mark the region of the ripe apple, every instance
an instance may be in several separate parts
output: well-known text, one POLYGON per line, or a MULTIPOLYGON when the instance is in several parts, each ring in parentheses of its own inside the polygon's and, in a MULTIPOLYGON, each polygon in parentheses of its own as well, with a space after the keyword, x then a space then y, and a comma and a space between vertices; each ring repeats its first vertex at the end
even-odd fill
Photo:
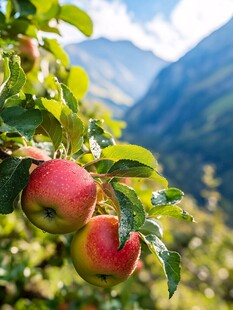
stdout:
POLYGON ((24 35, 21 35, 18 42, 19 44, 17 48, 18 52, 19 55, 21 59, 21 63, 22 67, 26 73, 32 70, 32 69, 38 60, 39 58, 39 51, 38 47, 31 38, 24 35))
POLYGON ((64 233, 69 233, 79 229, 88 222, 94 212, 96 201, 96 185, 90 174, 83 168, 74 162, 62 159, 53 159, 43 163, 34 170, 31 175, 27 186, 23 191, 21 201, 22 209, 30 221, 36 226, 46 232, 57 234, 64 233))
POLYGON ((130 238, 122 249, 118 251, 119 244, 118 229, 118 221, 117 217, 110 215, 100 215, 92 217, 88 223, 80 230, 76 232, 71 244, 71 255, 74 267, 79 275, 88 282, 94 285, 102 287, 110 287, 126 280, 133 272, 137 265, 141 250, 140 245, 140 239, 138 233, 131 231, 130 238))
MULTIPOLYGON (((51 160, 51 157, 43 150, 36 147, 30 146, 24 146, 26 147, 22 147, 14 151, 12 154, 15 157, 28 157, 33 158, 37 160, 42 160, 46 161, 51 160)), ((37 166, 36 164, 32 164, 29 171, 30 171, 30 174, 35 168, 36 170, 37 166)))

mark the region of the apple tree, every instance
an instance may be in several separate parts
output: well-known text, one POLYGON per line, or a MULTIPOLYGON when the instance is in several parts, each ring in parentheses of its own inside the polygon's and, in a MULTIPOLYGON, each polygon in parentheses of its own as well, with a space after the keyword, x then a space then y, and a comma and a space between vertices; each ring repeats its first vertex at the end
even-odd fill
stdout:
POLYGON ((117 141, 122 123, 104 117, 106 112, 96 111, 86 105, 85 96, 88 89, 88 77, 83 68, 70 65, 68 56, 55 36, 60 35, 59 27, 61 23, 67 23, 75 27, 87 37, 91 36, 93 29, 91 18, 77 6, 69 4, 60 4, 58 0, 24 0, 8 0, 2 2, 0 9, 0 44, 1 48, 0 97, 0 208, 1 218, 19 211, 26 222, 30 220, 34 225, 43 231, 62 235, 68 241, 75 235, 78 241, 73 242, 71 247, 77 243, 79 247, 72 250, 74 263, 78 272, 82 266, 77 262, 84 260, 88 267, 102 264, 101 271, 95 272, 101 281, 90 281, 88 276, 82 275, 88 282, 105 287, 117 284, 107 280, 117 270, 121 274, 130 256, 134 257, 129 268, 121 278, 124 282, 136 268, 141 250, 152 252, 160 263, 167 279, 169 298, 173 295, 180 280, 181 268, 181 259, 179 253, 168 250, 162 239, 162 230, 158 218, 166 216, 185 221, 194 222, 193 217, 179 206, 184 193, 176 188, 170 188, 167 179, 160 173, 157 160, 150 151, 142 147, 117 141), (135 181, 149 180, 155 185, 150 194, 150 199, 144 200, 134 186, 135 181), (106 257, 110 252, 114 254, 109 258, 114 261, 114 256, 118 257, 118 265, 109 266, 105 271, 106 257), (117 230, 108 235, 108 228, 103 229, 110 218, 117 230), (91 243, 95 235, 97 251, 85 251, 91 243), (101 219, 102 223, 93 226, 96 218, 101 219), (84 215, 86 207, 90 206, 88 215, 84 215), (118 239, 112 242, 111 235, 118 239), (87 235, 91 230, 92 239, 87 235), (131 251, 124 251, 127 246, 131 251), (133 239, 135 244, 129 244, 133 239), (112 247, 106 250, 110 243, 112 247), (93 257, 98 251, 98 257, 93 257), (80 213, 76 216, 77 208, 80 213), (54 224, 57 217, 60 219, 54 224))

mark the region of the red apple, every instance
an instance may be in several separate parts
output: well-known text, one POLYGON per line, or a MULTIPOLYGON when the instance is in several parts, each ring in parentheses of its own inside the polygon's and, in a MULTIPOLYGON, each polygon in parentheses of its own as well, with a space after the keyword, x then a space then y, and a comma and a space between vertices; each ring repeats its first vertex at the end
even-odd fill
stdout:
POLYGON ((94 212, 96 200, 96 185, 90 174, 83 168, 74 162, 62 159, 53 159, 45 162, 36 168, 31 174, 28 185, 26 187, 23 191, 21 201, 22 209, 30 221, 36 226, 44 231, 56 234, 65 233, 69 233, 79 229, 88 222, 94 212))
MULTIPOLYGON (((37 160, 42 160, 46 161, 51 160, 51 159, 45 151, 36 147, 30 146, 24 146, 26 147, 22 147, 14 151, 12 154, 15 157, 28 157, 33 158, 37 160)), ((32 164, 30 168, 30 174, 36 167, 37 169, 37 165, 36 164, 32 164)))
POLYGON ((76 232, 72 241, 71 248, 71 255, 74 266, 77 272, 83 279, 92 284, 101 287, 110 287, 126 280, 133 272, 137 265, 140 254, 140 239, 138 233, 134 232, 130 233, 130 238, 122 249, 118 251, 119 244, 118 229, 118 221, 117 217, 110 215, 100 215, 91 218, 91 220, 80 230, 76 232))
POLYGON ((19 44, 17 49, 18 51, 18 53, 21 59, 21 63, 22 67, 26 73, 32 70, 39 58, 39 51, 38 47, 31 38, 24 35, 21 35, 19 38, 19 44))

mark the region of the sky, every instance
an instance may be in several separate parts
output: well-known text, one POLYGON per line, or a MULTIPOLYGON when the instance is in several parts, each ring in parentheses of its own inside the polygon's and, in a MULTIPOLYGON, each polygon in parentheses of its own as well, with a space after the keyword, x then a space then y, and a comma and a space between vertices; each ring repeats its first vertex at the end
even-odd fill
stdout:
MULTIPOLYGON (((163 59, 170 61, 175 61, 196 45, 199 41, 224 24, 233 17, 233 0, 90 0, 86 1, 82 0, 62 0, 61 3, 73 3, 86 11, 92 19, 94 24, 94 30, 92 38, 104 37, 113 40, 129 40, 137 46, 146 50, 150 50, 163 59)), ((72 26, 62 25, 61 30, 63 36, 62 43, 64 44, 82 41, 86 38, 82 35, 72 26)))

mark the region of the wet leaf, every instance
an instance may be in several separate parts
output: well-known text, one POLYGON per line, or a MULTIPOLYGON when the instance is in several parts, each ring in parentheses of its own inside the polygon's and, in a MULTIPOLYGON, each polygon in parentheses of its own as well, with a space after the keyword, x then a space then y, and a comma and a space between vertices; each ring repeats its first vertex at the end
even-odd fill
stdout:
POLYGON ((188 221, 193 222, 194 222, 194 220, 193 216, 181 208, 177 206, 172 205, 168 205, 166 206, 156 206, 151 209, 148 214, 151 218, 152 216, 154 217, 167 216, 171 217, 188 221))
POLYGON ((31 159, 28 158, 24 159, 15 158, 9 157, 2 161, 0 165, 0 214, 7 214, 13 212, 13 203, 16 197, 26 185, 29 179, 29 169, 31 165, 31 159))
POLYGON ((141 228, 140 227, 140 232, 145 235, 151 234, 155 235, 161 239, 163 234, 161 224, 154 219, 152 218, 147 218, 145 221, 145 222, 141 228))
POLYGON ((100 120, 92 119, 89 120, 88 135, 91 152, 96 159, 100 158, 102 150, 110 145, 116 144, 111 134, 105 131, 102 126, 103 124, 104 123, 100 120))
POLYGON ((0 129, 0 131, 7 132, 17 132, 28 140, 31 140, 35 132, 35 129, 39 126, 42 121, 42 116, 40 111, 36 109, 28 110, 23 109, 19 106, 15 106, 4 109, 2 113, 1 112, 1 117, 3 121, 3 123, 0 129))
POLYGON ((78 111, 78 101, 72 92, 65 84, 61 83, 60 85, 61 87, 62 95, 62 99, 67 106, 75 113, 79 112, 78 111))
POLYGON ((120 214, 119 237, 120 243, 119 250, 123 248, 126 242, 130 237, 130 232, 134 231, 138 231, 145 221, 145 212, 142 203, 133 189, 127 186, 120 183, 112 183, 112 186, 120 208, 120 214))
POLYGON ((180 264, 181 260, 180 256, 177 252, 171 251, 168 250, 164 244, 157 236, 151 234, 146 236, 142 235, 142 238, 149 248, 152 253, 155 254, 161 263, 163 267, 165 275, 167 278, 168 284, 169 298, 171 298, 176 290, 179 282, 180 280, 181 268, 180 264))
POLYGON ((156 206, 167 205, 174 205, 180 202, 182 199, 184 195, 184 193, 180 190, 176 188, 167 188, 169 189, 161 190, 157 191, 152 193, 152 197, 151 199, 152 205, 156 206))

